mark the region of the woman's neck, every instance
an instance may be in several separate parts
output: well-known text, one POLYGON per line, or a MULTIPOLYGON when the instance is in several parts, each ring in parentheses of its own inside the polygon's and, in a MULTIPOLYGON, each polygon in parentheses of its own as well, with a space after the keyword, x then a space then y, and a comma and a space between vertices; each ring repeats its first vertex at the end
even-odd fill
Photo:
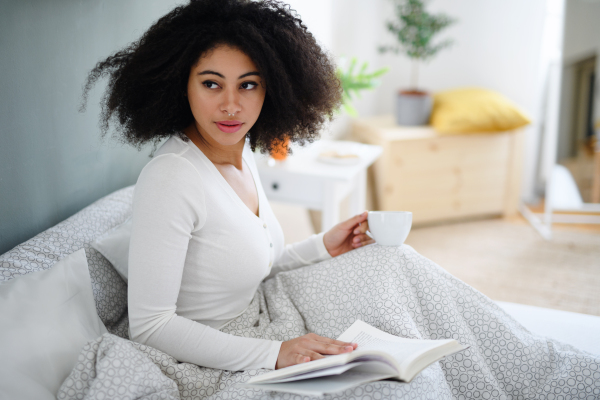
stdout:
POLYGON ((245 139, 240 140, 240 142, 230 146, 224 146, 213 140, 209 136, 205 137, 200 133, 194 124, 183 130, 186 135, 203 153, 214 165, 232 165, 240 171, 243 167, 243 161, 242 156, 245 143, 245 139))

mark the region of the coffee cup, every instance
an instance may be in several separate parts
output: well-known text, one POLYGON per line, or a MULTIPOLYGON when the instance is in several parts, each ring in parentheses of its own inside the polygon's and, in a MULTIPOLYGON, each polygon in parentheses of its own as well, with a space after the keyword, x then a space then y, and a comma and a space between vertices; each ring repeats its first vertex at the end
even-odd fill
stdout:
POLYGON ((404 211, 368 211, 368 224, 371 235, 377 244, 385 246, 399 246, 403 244, 409 234, 412 224, 412 212, 404 211))

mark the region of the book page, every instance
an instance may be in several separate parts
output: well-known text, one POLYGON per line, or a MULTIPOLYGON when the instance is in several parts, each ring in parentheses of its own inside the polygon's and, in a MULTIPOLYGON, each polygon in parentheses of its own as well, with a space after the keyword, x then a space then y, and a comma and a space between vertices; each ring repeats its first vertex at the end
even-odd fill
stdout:
POLYGON ((414 342, 410 341, 396 342, 374 337, 365 332, 361 332, 351 341, 359 344, 357 350, 375 350, 387 352, 395 358, 400 364, 407 359, 412 359, 414 356, 433 348, 437 347, 441 344, 439 342, 433 343, 420 340, 414 342))
POLYGON ((403 368, 412 360, 428 350, 432 349, 453 341, 454 340, 434 340, 408 339, 395 336, 382 331, 367 324, 362 321, 358 320, 336 340, 358 343, 358 348, 354 351, 367 350, 383 351, 390 354, 403 368))
POLYGON ((262 384, 258 383, 249 383, 237 384, 243 387, 263 389, 269 391, 279 391, 303 395, 322 396, 326 393, 338 392, 360 385, 360 384, 393 377, 395 374, 387 374, 363 372, 351 370, 338 375, 315 378, 307 380, 288 382, 262 384))
POLYGON ((339 375, 351 369, 359 366, 364 364, 364 362, 359 362, 355 363, 351 363, 343 365, 336 367, 332 367, 318 370, 301 374, 286 378, 276 379, 269 380, 269 383, 276 383, 289 382, 299 380, 334 375, 339 375))
POLYGON ((265 373, 248 379, 248 383, 258 383, 267 382, 273 380, 277 380, 310 372, 321 370, 325 370, 329 368, 334 368, 346 364, 350 353, 340 354, 331 356, 327 356, 321 359, 308 362, 302 363, 271 371, 265 373))

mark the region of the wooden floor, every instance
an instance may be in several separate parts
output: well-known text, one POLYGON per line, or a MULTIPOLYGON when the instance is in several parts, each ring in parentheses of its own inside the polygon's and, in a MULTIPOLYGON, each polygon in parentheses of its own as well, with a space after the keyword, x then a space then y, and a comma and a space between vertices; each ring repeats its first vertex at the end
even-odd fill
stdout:
POLYGON ((493 219, 413 229, 406 242, 420 252, 457 277, 493 299, 600 316, 600 227, 587 225, 573 226, 556 224, 554 228, 552 241, 546 241, 521 217, 510 219, 493 219))

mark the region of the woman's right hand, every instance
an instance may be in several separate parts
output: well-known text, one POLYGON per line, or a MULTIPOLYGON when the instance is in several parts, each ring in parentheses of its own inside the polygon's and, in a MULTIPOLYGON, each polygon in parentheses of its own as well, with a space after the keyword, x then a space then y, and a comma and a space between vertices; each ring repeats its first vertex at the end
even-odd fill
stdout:
POLYGON ((276 364, 275 369, 279 369, 298 364, 324 358, 323 354, 332 355, 351 352, 359 346, 355 343, 344 342, 320 336, 313 333, 305 335, 282 343, 276 364))

